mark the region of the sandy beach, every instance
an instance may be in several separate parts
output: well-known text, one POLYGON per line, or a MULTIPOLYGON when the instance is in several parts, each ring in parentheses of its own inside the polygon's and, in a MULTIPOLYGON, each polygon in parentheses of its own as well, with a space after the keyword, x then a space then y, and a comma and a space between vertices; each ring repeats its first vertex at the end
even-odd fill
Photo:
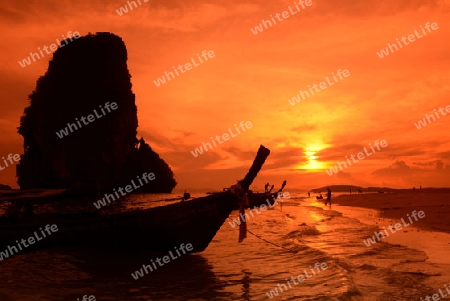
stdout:
MULTIPOLYGON (((387 220, 398 220, 402 218, 407 219, 407 214, 411 214, 414 210, 419 211, 424 211, 425 217, 412 224, 414 226, 424 230, 435 231, 450 233, 450 223, 448 219, 450 211, 450 192, 438 191, 430 191, 424 190, 421 192, 404 192, 382 193, 342 195, 333 199, 333 203, 343 206, 362 207, 377 210, 379 213, 379 220, 377 221, 368 217, 370 221, 380 222, 384 219, 387 220)), ((382 227, 386 224, 382 222, 382 227)))
POLYGON ((450 282, 450 238, 450 224, 449 220, 450 206, 450 193, 442 191, 429 191, 425 190, 421 192, 406 192, 341 195, 334 198, 332 209, 342 212, 344 216, 358 219, 362 223, 370 225, 376 225, 381 229, 400 223, 403 227, 400 231, 393 233, 389 231, 389 237, 383 238, 382 241, 394 245, 400 245, 425 252, 428 258, 425 262, 434 269, 430 271, 428 266, 426 273, 420 265, 409 273, 423 273, 430 276, 425 282, 437 290, 450 282), (410 223, 408 217, 414 210, 424 212, 426 217, 416 219, 412 218, 414 223, 410 223), (402 217, 408 226, 403 226, 402 217))

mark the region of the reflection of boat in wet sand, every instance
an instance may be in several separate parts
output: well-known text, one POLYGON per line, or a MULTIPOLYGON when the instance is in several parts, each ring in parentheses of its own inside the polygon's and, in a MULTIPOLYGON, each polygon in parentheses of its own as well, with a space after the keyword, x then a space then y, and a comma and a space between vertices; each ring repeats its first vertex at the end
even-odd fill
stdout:
MULTIPOLYGON (((174 250, 174 247, 190 243, 193 247, 193 252, 201 252, 207 247, 221 226, 235 207, 239 199, 230 191, 224 192, 164 206, 154 208, 109 214, 104 214, 101 209, 93 212, 75 212, 67 214, 53 213, 35 214, 31 216, 17 216, 0 219, 0 250, 16 245, 15 241, 32 237, 37 233, 42 238, 39 228, 49 224, 56 224, 59 230, 50 236, 35 242, 33 246, 38 248, 56 246, 90 246, 113 247, 119 249, 163 251, 174 250)), ((247 191, 270 153, 268 149, 261 145, 250 169, 244 179, 238 182, 243 191, 247 191)), ((13 205, 31 201, 30 199, 19 198, 8 201, 13 205)))

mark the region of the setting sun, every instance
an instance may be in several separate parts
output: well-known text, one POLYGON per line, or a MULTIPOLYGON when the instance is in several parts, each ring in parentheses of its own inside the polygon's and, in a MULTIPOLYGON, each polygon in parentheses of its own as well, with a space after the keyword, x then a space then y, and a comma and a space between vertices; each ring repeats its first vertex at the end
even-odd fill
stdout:
POLYGON ((324 162, 320 162, 319 160, 319 156, 316 155, 318 151, 320 151, 328 147, 325 144, 321 143, 317 143, 315 144, 311 144, 305 147, 304 156, 306 160, 307 161, 303 164, 298 165, 296 169, 299 169, 311 171, 320 171, 326 168, 326 163, 324 162))

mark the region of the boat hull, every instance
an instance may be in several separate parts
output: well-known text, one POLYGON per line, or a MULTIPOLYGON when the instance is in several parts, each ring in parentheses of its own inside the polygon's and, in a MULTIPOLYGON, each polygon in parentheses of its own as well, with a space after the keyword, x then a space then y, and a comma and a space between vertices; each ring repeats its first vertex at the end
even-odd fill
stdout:
MULTIPOLYGON (((260 207, 262 205, 273 207, 277 199, 278 194, 282 191, 280 189, 280 191, 273 193, 248 193, 247 198, 248 196, 249 205, 245 208, 251 209, 256 207, 260 207)), ((238 209, 239 205, 235 205, 234 209, 238 209)))
POLYGON ((59 230, 30 246, 32 247, 74 246, 81 247, 105 247, 117 249, 132 250, 165 251, 173 250, 182 244, 192 244, 194 252, 201 252, 206 248, 238 202, 237 198, 229 192, 218 194, 160 207, 108 215, 94 214, 50 215, 35 216, 26 220, 17 220, 13 223, 7 222, 0 224, 0 250, 17 245, 16 240, 27 239, 35 236, 35 232, 41 237, 43 236, 39 228, 43 228, 48 224, 56 224, 59 230))
MULTIPOLYGON (((53 224, 57 225, 57 231, 37 241, 24 250, 30 250, 34 248, 71 246, 78 247, 102 247, 129 250, 160 251, 171 251, 183 244, 191 244, 193 248, 192 252, 201 252, 206 248, 238 202, 237 198, 229 190, 225 192, 155 208, 108 214, 100 210, 92 212, 81 212, 69 214, 47 213, 32 215, 29 206, 22 206, 27 208, 27 217, 15 214, 11 214, 9 218, 0 218, 0 250, 19 247, 17 240, 22 241, 41 233, 40 228, 53 224)), ((238 182, 239 188, 246 192, 262 167, 270 151, 261 145, 251 167, 244 178, 238 182)), ((27 202, 27 198, 10 200, 18 209, 27 202)), ((56 196, 52 197, 56 203, 65 201, 63 197, 56 196)))

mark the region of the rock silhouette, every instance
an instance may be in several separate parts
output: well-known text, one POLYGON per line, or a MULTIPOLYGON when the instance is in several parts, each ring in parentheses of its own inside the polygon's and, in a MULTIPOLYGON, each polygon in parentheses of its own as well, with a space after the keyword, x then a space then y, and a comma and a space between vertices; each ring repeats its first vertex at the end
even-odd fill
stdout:
POLYGON ((155 180, 143 186, 140 191, 151 192, 171 192, 176 184, 172 171, 165 161, 158 156, 142 138, 139 142, 136 137, 138 124, 137 109, 127 66, 127 53, 125 45, 121 38, 111 33, 101 33, 86 35, 74 40, 55 52, 46 73, 38 79, 35 91, 29 95, 30 104, 24 111, 18 131, 24 138, 24 153, 17 167, 18 184, 23 189, 46 188, 67 188, 83 190, 104 191, 130 184, 130 181, 145 172, 155 174, 155 180), (94 113, 95 109, 98 115, 95 120, 86 124, 81 123, 80 119, 94 113), (105 114, 100 113, 107 102, 117 104, 117 108, 108 112, 104 109, 105 114), (68 129, 68 124, 76 124, 77 130, 72 126, 65 137, 56 135, 64 128, 68 129))
POLYGON ((0 184, 0 190, 11 190, 11 187, 7 185, 3 184, 0 184))

